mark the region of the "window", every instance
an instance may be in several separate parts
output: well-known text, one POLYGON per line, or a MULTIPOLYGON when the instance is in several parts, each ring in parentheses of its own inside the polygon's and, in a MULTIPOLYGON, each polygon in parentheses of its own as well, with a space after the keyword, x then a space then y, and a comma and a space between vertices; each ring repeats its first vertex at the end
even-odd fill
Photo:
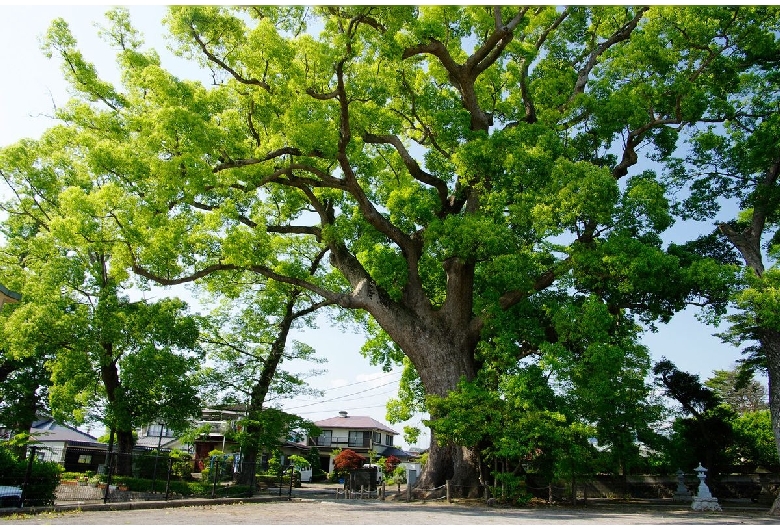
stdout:
POLYGON ((379 432, 374 432, 373 435, 373 442, 376 444, 381 444, 382 438, 381 433, 379 432))
POLYGON ((155 436, 172 437, 173 435, 171 430, 166 426, 156 424, 154 425, 150 425, 147 432, 147 436, 155 436))
POLYGON ((389 447, 393 446, 393 435, 387 434, 385 437, 385 445, 387 445, 389 447))
POLYGON ((348 445, 351 447, 363 447, 363 431, 349 431, 348 436, 348 445))
POLYGON ((323 430, 320 435, 317 439, 316 446, 330 446, 332 442, 332 430, 323 430))
POLYGON ((91 464, 92 456, 91 454, 80 454, 78 458, 78 463, 81 464, 91 464))
POLYGON ((349 431, 348 436, 348 445, 351 447, 369 447, 372 437, 372 431, 349 431))

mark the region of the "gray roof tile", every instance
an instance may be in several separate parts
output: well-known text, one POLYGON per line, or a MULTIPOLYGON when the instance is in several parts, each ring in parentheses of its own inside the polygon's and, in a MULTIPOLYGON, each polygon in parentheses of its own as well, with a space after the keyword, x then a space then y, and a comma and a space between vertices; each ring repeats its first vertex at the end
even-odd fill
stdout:
POLYGON ((399 434, 398 432, 368 416, 339 416, 323 420, 315 421, 314 424, 321 428, 334 428, 357 429, 372 429, 385 431, 395 435, 399 434))

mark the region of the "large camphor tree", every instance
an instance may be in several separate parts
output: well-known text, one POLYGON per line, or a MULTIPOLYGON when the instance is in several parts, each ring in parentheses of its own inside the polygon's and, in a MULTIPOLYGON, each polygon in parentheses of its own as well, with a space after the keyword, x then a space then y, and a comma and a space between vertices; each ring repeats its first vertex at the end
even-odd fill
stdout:
MULTIPOLYGON (((155 52, 144 52, 125 14, 115 11, 105 35, 119 51, 122 87, 107 83, 82 59, 64 21, 57 22, 48 36, 48 49, 58 54, 79 97, 58 113, 67 126, 96 139, 66 156, 88 157, 105 168, 101 176, 123 190, 122 208, 112 212, 126 244, 123 253, 135 272, 166 286, 201 279, 217 271, 241 270, 292 285, 363 320, 371 332, 374 359, 402 351, 416 371, 426 394, 443 397, 477 375, 489 350, 500 349, 503 357, 525 358, 559 340, 549 323, 563 311, 577 319, 577 308, 600 306, 608 314, 643 323, 667 318, 688 304, 723 299, 729 272, 687 247, 664 248, 659 234, 674 222, 665 191, 649 163, 664 160, 683 147, 689 126, 726 118, 712 103, 733 89, 737 70, 751 43, 774 38, 770 7, 417 7, 241 8, 189 6, 172 8, 166 22, 181 52, 213 71, 214 87, 177 79, 164 70, 155 52), (313 276, 295 248, 303 241, 327 251, 329 269, 313 276)), ((445 482, 476 486, 481 471, 475 450, 452 443, 438 444, 434 428, 429 460, 418 486, 425 489, 445 482)))

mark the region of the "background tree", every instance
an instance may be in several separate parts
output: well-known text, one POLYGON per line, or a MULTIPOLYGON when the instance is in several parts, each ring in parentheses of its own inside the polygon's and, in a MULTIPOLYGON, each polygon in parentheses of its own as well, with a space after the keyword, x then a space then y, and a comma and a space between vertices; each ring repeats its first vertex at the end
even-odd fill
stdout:
POLYGON ((764 385, 753 378, 750 371, 734 369, 732 370, 715 370, 712 377, 706 380, 704 384, 716 392, 719 397, 739 414, 768 409, 767 395, 764 385))
POLYGON ((780 464, 778 464, 770 413, 768 409, 754 411, 743 412, 733 421, 732 426, 734 437, 734 444, 726 450, 734 466, 751 473, 760 468, 773 471, 780 468, 780 464))
MULTIPOLYGON (((320 362, 311 347, 296 341, 288 348, 288 337, 291 330, 303 323, 311 324, 310 316, 323 304, 314 303, 298 289, 268 280, 259 288, 255 287, 238 292, 235 297, 225 298, 220 306, 212 313, 203 338, 207 352, 207 365, 200 371, 200 377, 213 402, 244 404, 246 415, 240 422, 241 430, 237 436, 241 444, 244 462, 257 463, 260 450, 274 448, 281 439, 287 439, 293 430, 300 429, 310 432, 316 429, 313 424, 296 415, 269 408, 269 401, 314 391, 308 388, 303 375, 287 372, 282 366, 285 360, 320 362)), ((251 478, 253 467, 248 465, 242 478, 248 482, 251 478)), ((315 258, 310 266, 316 269, 319 259, 315 258)))
MULTIPOLYGON (((715 101, 724 126, 703 126, 693 135, 689 155, 675 165, 670 173, 673 182, 689 194, 682 204, 685 216, 714 220, 719 216, 724 198, 738 202, 739 214, 716 222, 719 231, 739 254, 745 264, 742 287, 735 296, 734 302, 738 311, 728 317, 732 327, 721 338, 736 345, 745 346, 746 366, 766 371, 769 379, 769 404, 777 448, 780 455, 780 327, 777 301, 778 279, 777 259, 778 227, 778 200, 780 196, 780 133, 777 109, 780 94, 777 73, 779 43, 775 33, 755 33, 746 28, 732 38, 733 53, 724 65, 730 71, 728 84, 715 101)), ((758 8, 764 28, 776 28, 780 22, 776 10, 758 8)), ((772 514, 780 514, 780 496, 772 508, 772 514)))
MULTIPOLYGON (((50 382, 49 373, 45 366, 45 361, 51 356, 42 351, 20 355, 0 349, 0 424, 14 435, 28 433, 32 424, 39 415, 49 413, 48 398, 48 389, 50 382)), ((7 344, 14 331, 10 326, 6 326, 9 314, 18 306, 4 307, 0 316, 0 344, 7 344)), ((19 456, 23 458, 26 453, 25 447, 20 447, 19 456)))
MULTIPOLYGON (((709 304, 714 315, 722 311, 732 275, 711 257, 663 245, 659 236, 673 221, 663 183, 640 162, 669 160, 692 125, 726 120, 721 101, 734 92, 744 50, 753 51, 774 40, 776 8, 692 6, 687 8, 653 7, 331 7, 314 10, 322 35, 304 34, 301 8, 234 8, 189 6, 173 8, 167 22, 183 53, 211 69, 218 84, 211 89, 173 77, 161 69, 156 54, 140 52, 140 42, 122 11, 111 14, 113 25, 104 33, 118 49, 123 88, 101 81, 79 54, 63 22, 53 25, 49 49, 58 53, 80 98, 58 114, 71 129, 88 124, 102 142, 83 142, 75 155, 110 161, 111 172, 100 173, 123 190, 121 224, 133 270, 163 285, 193 281, 216 271, 242 270, 294 286, 347 310, 390 342, 411 361, 426 395, 445 399, 462 381, 475 381, 485 362, 481 351, 493 342, 516 361, 557 342, 548 332, 551 311, 567 307, 566 299, 599 301, 610 313, 644 325, 667 318, 690 303, 709 304), (331 269, 319 276, 311 275, 294 248, 303 238, 327 252, 331 269)), ((435 428, 429 460, 418 486, 425 489, 450 479, 462 484, 478 484, 481 456, 470 447, 438 442, 435 428)), ((498 386, 488 378, 480 378, 489 393, 498 386)))
MULTIPOLYGON (((188 377, 197 365, 198 320, 186 314, 186 304, 176 299, 163 299, 153 303, 143 300, 131 301, 125 293, 132 286, 113 210, 118 207, 116 189, 101 182, 102 161, 67 159, 74 143, 94 141, 88 133, 80 137, 74 132, 57 129, 48 132, 40 141, 23 141, 0 151, 0 173, 14 195, 1 206, 8 216, 2 227, 4 237, 2 271, 14 288, 25 291, 25 302, 5 320, 6 336, 5 355, 35 367, 45 363, 50 381, 47 392, 53 416, 78 424, 95 420, 116 431, 119 452, 129 455, 134 443, 132 435, 135 428, 153 421, 163 421, 174 429, 183 428, 189 418, 200 411, 195 389, 188 377)), ((124 459, 122 465, 129 474, 129 461, 124 459)))
POLYGON ((350 449, 344 449, 337 454, 334 459, 334 471, 343 475, 351 471, 357 470, 362 468, 365 459, 359 455, 354 451, 350 449))
POLYGON ((715 476, 728 465, 726 450, 734 441, 734 433, 732 424, 736 417, 734 410, 729 406, 723 404, 719 396, 712 390, 702 385, 698 376, 680 370, 670 361, 663 359, 653 367, 657 383, 664 391, 666 396, 676 401, 680 408, 680 413, 673 424, 673 464, 681 469, 693 469, 700 463, 709 470, 708 475, 715 476))

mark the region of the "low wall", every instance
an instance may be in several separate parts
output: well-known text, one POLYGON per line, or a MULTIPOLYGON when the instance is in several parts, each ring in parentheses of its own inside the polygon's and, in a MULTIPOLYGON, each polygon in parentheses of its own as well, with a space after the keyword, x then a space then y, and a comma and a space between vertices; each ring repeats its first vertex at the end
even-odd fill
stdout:
MULTIPOLYGON (((596 499, 600 498, 621 499, 672 499, 678 487, 678 476, 637 475, 621 476, 604 475, 592 477, 578 477, 576 481, 577 499, 596 499)), ((771 504, 780 490, 780 474, 770 473, 757 474, 721 475, 712 479, 708 478, 706 482, 713 496, 724 501, 730 500, 766 504, 771 504)), ((571 485, 567 483, 557 483, 552 486, 552 495, 555 500, 571 500, 571 485)), ((536 479, 533 475, 528 475, 527 485, 536 497, 547 498, 547 485, 536 479)), ((694 496, 697 492, 699 481, 695 474, 691 473, 684 476, 684 483, 689 492, 694 496)))

